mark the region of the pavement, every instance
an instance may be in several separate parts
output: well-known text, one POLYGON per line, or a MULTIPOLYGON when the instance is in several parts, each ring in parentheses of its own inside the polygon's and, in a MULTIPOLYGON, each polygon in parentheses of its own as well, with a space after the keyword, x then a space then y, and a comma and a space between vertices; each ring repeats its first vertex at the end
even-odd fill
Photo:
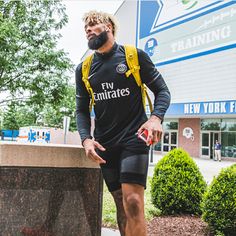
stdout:
MULTIPOLYGON (((214 177, 215 175, 215 177, 219 174, 222 169, 230 166, 233 164, 236 164, 236 160, 232 161, 233 160, 222 160, 221 162, 212 160, 212 159, 197 158, 193 158, 193 159, 199 168, 199 169, 207 183, 208 184, 210 184, 214 177)), ((153 157, 153 162, 149 164, 148 175, 149 176, 151 177, 153 174, 155 165, 162 157, 162 155, 154 154, 153 157)), ((120 234, 118 230, 111 229, 107 228, 102 228, 102 231, 101 236, 120 236, 120 234)))
MULTIPOLYGON (((224 160, 224 158, 221 162, 217 161, 212 160, 214 159, 198 158, 193 158, 193 159, 199 168, 199 169, 207 183, 208 184, 210 184, 213 179, 214 175, 215 177, 218 175, 222 168, 225 168, 231 166, 232 164, 236 164, 236 159, 234 160, 224 160)), ((149 166, 148 172, 148 176, 152 176, 154 171, 155 164, 162 158, 162 155, 160 155, 154 154, 153 159, 153 163, 150 163, 149 166)))
POLYGON ((115 230, 106 228, 102 228, 101 236, 120 236, 120 234, 118 230, 115 230))

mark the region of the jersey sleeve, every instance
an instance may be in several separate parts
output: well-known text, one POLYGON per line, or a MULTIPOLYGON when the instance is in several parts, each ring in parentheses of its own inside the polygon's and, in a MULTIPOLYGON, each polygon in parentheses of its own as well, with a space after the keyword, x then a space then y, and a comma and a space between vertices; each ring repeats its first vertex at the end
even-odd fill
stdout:
POLYGON ((163 120, 165 114, 170 104, 170 92, 160 72, 158 71, 148 55, 142 50, 138 48, 138 53, 140 68, 140 72, 141 78, 143 83, 146 84, 149 89, 153 92, 154 96, 154 109, 152 113, 151 114, 156 116, 163 120))
POLYGON ((82 80, 82 64, 79 64, 75 71, 76 89, 76 116, 77 128, 81 138, 82 143, 87 138, 92 138, 91 133, 91 119, 89 109, 90 98, 86 88, 83 81, 82 80))

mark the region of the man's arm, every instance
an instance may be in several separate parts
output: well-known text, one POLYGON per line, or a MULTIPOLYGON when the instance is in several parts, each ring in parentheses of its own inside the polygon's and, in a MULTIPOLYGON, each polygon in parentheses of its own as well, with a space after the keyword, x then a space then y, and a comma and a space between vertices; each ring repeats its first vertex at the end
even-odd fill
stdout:
POLYGON ((139 53, 140 71, 141 78, 143 83, 145 83, 149 89, 153 92, 154 96, 154 109, 152 113, 151 114, 156 116, 163 120, 165 114, 167 109, 168 109, 170 102, 170 93, 168 88, 160 72, 158 71, 148 55, 143 51, 139 49, 139 53))
POLYGON ((81 67, 82 69, 81 63, 76 69, 75 75, 76 79, 76 114, 77 128, 81 138, 82 144, 86 138, 92 139, 91 132, 91 121, 89 109, 90 98, 85 86, 82 80, 82 76, 81 67))
POLYGON ((86 88, 82 80, 81 65, 81 64, 77 67, 76 72, 76 110, 77 128, 79 133, 81 137, 81 142, 85 149, 86 155, 88 157, 92 160, 99 164, 104 163, 106 162, 96 153, 95 149, 97 148, 105 152, 105 148, 97 142, 96 141, 92 139, 91 132, 91 120, 89 108, 90 98, 86 88))
POLYGON ((168 88, 162 76, 158 70, 155 67, 150 58, 146 53, 141 50, 139 50, 140 73, 142 80, 153 93, 154 95, 154 108, 148 121, 141 126, 138 132, 140 132, 144 129, 148 129, 148 138, 147 143, 151 141, 156 144, 161 139, 162 131, 162 126, 161 124, 164 118, 164 116, 170 104, 170 93, 168 88))

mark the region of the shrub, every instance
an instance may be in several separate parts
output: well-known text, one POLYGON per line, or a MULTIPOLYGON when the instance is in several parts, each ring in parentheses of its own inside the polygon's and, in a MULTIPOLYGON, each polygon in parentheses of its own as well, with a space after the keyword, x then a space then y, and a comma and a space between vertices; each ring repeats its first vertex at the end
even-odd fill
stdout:
POLYGON ((171 151, 159 161, 155 167, 152 181, 151 186, 152 201, 154 205, 162 211, 162 214, 168 214, 172 215, 177 214, 192 214, 199 215, 201 212, 200 203, 202 199, 203 194, 206 190, 206 183, 196 164, 192 159, 187 152, 180 148, 171 151))
POLYGON ((232 236, 236 234, 236 164, 222 170, 218 176, 214 178, 211 184, 204 195, 202 205, 202 212, 203 212, 202 216, 203 220, 207 222, 211 228, 212 227, 215 232, 220 232, 224 235, 232 236))

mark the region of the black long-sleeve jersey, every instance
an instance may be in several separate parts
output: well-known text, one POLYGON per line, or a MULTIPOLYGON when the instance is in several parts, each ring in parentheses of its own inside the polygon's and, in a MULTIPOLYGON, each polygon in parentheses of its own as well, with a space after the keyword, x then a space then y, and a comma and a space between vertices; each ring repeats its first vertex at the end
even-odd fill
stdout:
MULTIPOLYGON (((95 114, 95 127, 94 136, 96 141, 107 147, 124 142, 134 135, 143 123, 147 120, 142 101, 141 91, 132 75, 127 78, 125 72, 129 69, 126 60, 124 47, 115 43, 109 53, 102 54, 95 52, 89 75, 89 81, 94 92, 95 102, 94 110, 95 114)), ((143 51, 138 48, 138 55, 140 67, 140 74, 142 80, 154 94, 154 110, 152 114, 163 119, 165 113, 170 103, 170 93, 161 75, 157 70, 148 55, 143 51)), ((89 108, 90 97, 82 79, 82 63, 76 68, 76 103, 77 125, 81 138, 82 142, 87 138, 91 138, 91 122, 89 108)))

